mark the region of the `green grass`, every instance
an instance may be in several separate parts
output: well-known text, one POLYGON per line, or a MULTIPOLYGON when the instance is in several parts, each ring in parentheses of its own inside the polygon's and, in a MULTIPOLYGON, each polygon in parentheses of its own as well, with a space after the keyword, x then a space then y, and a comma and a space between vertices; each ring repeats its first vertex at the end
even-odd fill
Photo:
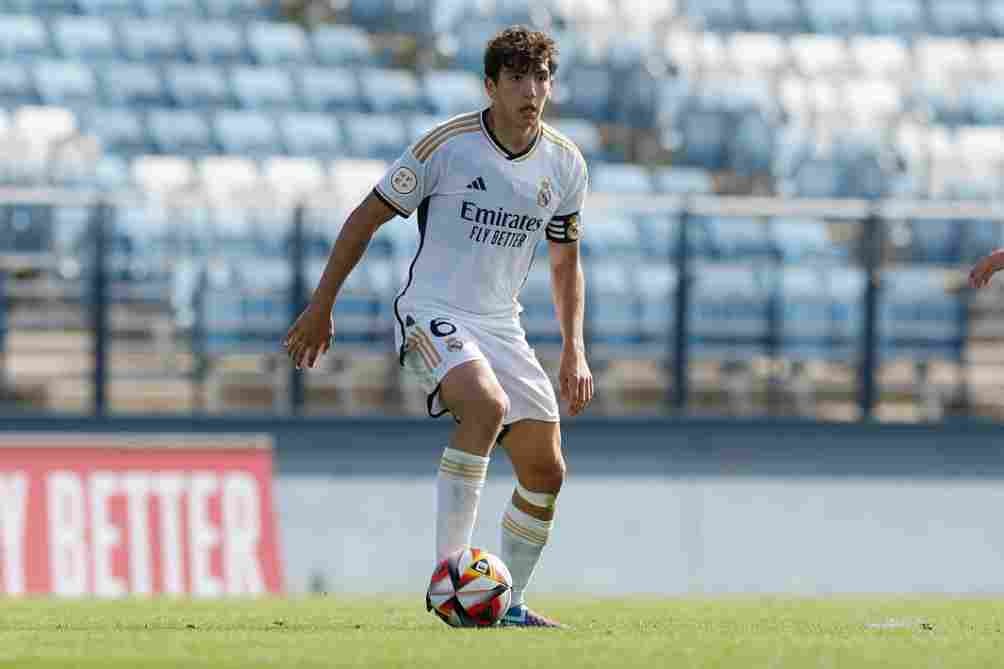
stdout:
POLYGON ((156 668, 161 667, 463 667, 519 669, 526 667, 706 667, 744 669, 755 667, 844 667, 853 668, 989 667, 1004 665, 1004 599, 888 599, 696 598, 566 599, 533 602, 544 612, 574 626, 572 630, 452 630, 424 611, 420 599, 392 601, 331 597, 307 599, 223 602, 6 600, 0 604, 0 667, 156 668))

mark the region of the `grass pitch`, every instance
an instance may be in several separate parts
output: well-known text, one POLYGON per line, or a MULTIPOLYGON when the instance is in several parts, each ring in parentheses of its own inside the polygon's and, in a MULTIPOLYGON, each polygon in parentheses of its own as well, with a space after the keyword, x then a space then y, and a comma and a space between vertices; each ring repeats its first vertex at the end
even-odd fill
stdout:
POLYGON ((753 667, 893 668, 1004 666, 1004 599, 794 599, 786 598, 582 599, 534 600, 541 610, 575 627, 569 630, 452 630, 424 611, 420 598, 387 600, 328 597, 306 599, 220 602, 7 600, 0 604, 0 667, 160 668, 319 667, 470 667, 508 669, 528 667, 676 668, 699 667, 746 669, 753 667))

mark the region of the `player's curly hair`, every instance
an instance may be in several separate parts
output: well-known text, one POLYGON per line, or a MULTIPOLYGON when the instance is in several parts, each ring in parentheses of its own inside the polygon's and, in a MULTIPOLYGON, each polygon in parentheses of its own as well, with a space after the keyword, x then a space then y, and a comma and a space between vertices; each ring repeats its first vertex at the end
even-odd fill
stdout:
POLYGON ((497 83, 500 71, 504 67, 524 73, 532 66, 546 64, 552 78, 558 69, 557 57, 558 49, 554 40, 544 32, 531 30, 524 26, 512 26, 496 34, 487 44, 484 57, 485 75, 497 83))

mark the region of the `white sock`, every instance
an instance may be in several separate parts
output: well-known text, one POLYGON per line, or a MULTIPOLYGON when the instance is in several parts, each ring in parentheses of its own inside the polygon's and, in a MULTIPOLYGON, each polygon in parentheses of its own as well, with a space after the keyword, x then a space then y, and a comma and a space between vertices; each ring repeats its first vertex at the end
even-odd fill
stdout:
MULTIPOLYGON (((511 499, 501 520, 501 558, 508 567, 512 576, 513 582, 512 606, 524 604, 524 592, 528 585, 548 539, 554 520, 546 521, 534 517, 516 508, 511 499)), ((555 494, 531 492, 517 484, 515 493, 526 502, 543 510, 553 510, 556 498, 555 494)))
POLYGON ((453 552, 469 546, 476 518, 481 491, 484 486, 489 458, 475 455, 447 447, 443 453, 437 477, 436 534, 436 556, 437 562, 453 552))

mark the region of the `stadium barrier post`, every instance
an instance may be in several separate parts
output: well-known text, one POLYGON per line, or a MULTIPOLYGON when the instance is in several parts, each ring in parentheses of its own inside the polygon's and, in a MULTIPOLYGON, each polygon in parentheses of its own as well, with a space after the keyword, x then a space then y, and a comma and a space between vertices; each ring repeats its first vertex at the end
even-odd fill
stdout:
POLYGON ((206 322, 206 315, 205 296, 209 287, 208 268, 202 266, 197 279, 197 285, 193 297, 193 321, 190 333, 190 346, 194 360, 194 364, 192 373, 195 395, 193 410, 206 411, 208 407, 208 402, 206 385, 209 370, 208 339, 208 328, 206 322))
POLYGON ((864 314, 861 338, 861 353, 859 375, 859 407, 861 420, 869 420, 873 418, 876 401, 876 372, 880 359, 878 347, 878 305, 881 277, 881 263, 884 223, 876 209, 872 208, 862 223, 864 227, 862 237, 862 256, 866 276, 864 300, 864 314))
POLYGON ((109 299, 108 280, 108 247, 107 238, 110 208, 106 202, 100 202, 92 207, 90 224, 93 242, 93 264, 91 288, 91 319, 93 358, 92 378, 93 414, 100 417, 107 413, 107 362, 109 330, 108 323, 109 299))
POLYGON ((679 412, 685 411, 688 403, 689 387, 689 326, 688 319, 691 282, 690 273, 689 224, 691 204, 687 199, 681 207, 676 244, 677 283, 675 301, 675 325, 672 344, 673 356, 672 360, 674 377, 671 400, 674 408, 679 412))
POLYGON ((7 272, 0 266, 0 391, 6 390, 7 381, 7 368, 6 345, 8 321, 7 316, 8 305, 7 296, 7 272))
POLYGON ((765 346, 768 359, 767 398, 767 412, 769 416, 776 415, 779 403, 778 385, 781 380, 779 371, 780 367, 778 358, 781 346, 781 330, 783 315, 782 308, 784 302, 782 292, 783 288, 782 269, 778 254, 771 252, 770 290, 766 306, 767 312, 766 324, 767 328, 765 346))
MULTIPOLYGON (((289 322, 293 323, 307 305, 305 297, 307 292, 305 272, 305 236, 304 225, 305 211, 303 203, 294 208, 290 244, 291 283, 290 288, 289 303, 290 307, 289 322)), ((295 365, 291 365, 289 373, 289 391, 288 404, 290 412, 295 415, 301 413, 305 404, 305 387, 303 371, 296 369, 295 365)))

